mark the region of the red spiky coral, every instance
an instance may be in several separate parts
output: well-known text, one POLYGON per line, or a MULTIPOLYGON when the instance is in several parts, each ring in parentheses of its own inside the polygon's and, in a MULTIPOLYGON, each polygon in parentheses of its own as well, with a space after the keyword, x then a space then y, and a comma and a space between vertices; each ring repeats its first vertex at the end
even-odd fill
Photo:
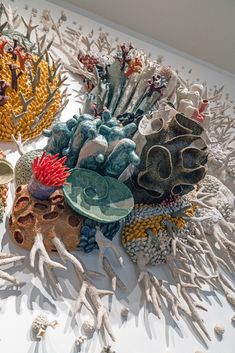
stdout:
POLYGON ((63 185, 70 173, 68 172, 69 168, 65 164, 67 157, 58 158, 58 154, 54 155, 46 154, 45 150, 41 157, 36 157, 32 165, 32 169, 35 179, 44 185, 52 187, 53 186, 59 187, 63 185))

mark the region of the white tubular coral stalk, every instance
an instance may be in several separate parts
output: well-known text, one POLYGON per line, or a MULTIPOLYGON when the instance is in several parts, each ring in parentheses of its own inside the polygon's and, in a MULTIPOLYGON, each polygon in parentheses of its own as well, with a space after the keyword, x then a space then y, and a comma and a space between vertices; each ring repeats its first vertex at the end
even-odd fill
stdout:
POLYGON ((96 326, 97 330, 100 330, 102 327, 105 328, 112 340, 115 341, 115 339, 109 319, 107 312, 102 302, 101 297, 105 295, 111 295, 115 294, 111 291, 98 289, 90 282, 86 279, 84 273, 83 275, 79 272, 76 271, 79 278, 82 284, 81 290, 75 305, 75 312, 80 310, 83 304, 86 306, 89 311, 95 315, 97 321, 96 326))
POLYGON ((104 254, 106 249, 111 249, 116 257, 120 264, 121 265, 123 265, 123 259, 117 248, 113 243, 113 242, 106 238, 105 237, 99 228, 98 226, 96 231, 95 238, 95 239, 99 247, 99 258, 101 266, 103 265, 103 260, 104 254))
POLYGON ((26 152, 24 148, 24 145, 27 143, 28 139, 26 139, 23 143, 22 138, 22 137, 20 133, 19 132, 17 140, 14 135, 11 136, 13 141, 16 145, 19 152, 21 156, 25 154, 26 152))
POLYGON ((30 264, 34 269, 35 265, 35 258, 38 253, 39 257, 39 272, 41 277, 44 278, 44 266, 52 282, 58 291, 59 290, 61 293, 61 288, 59 284, 56 276, 53 272, 52 270, 58 268, 56 269, 61 269, 66 270, 66 267, 59 263, 51 260, 47 252, 43 243, 43 235, 40 233, 38 233, 35 238, 34 244, 30 252, 30 264))
POLYGON ((167 258, 167 263, 174 279, 177 284, 178 292, 178 296, 183 298, 187 305, 189 309, 191 318, 200 328, 207 338, 208 340, 212 340, 211 339, 202 320, 199 315, 197 310, 197 306, 192 298, 188 292, 188 289, 200 288, 200 286, 195 282, 195 278, 197 274, 190 271, 188 272, 184 271, 177 267, 177 263, 171 255, 170 254, 167 258), (183 276, 184 280, 181 280, 183 276))
MULTIPOLYGON (((15 256, 13 255, 0 252, 0 266, 3 265, 5 265, 21 261, 26 257, 24 256, 15 256)), ((7 281, 12 283, 13 284, 18 286, 20 283, 21 282, 17 281, 15 277, 2 270, 0 270, 0 278, 7 281)))
POLYGON ((84 269, 82 265, 76 257, 71 254, 66 250, 65 246, 61 240, 57 237, 54 237, 52 241, 55 246, 57 251, 61 258, 64 262, 69 261, 71 262, 76 270, 82 274, 84 273, 84 269))
POLYGON ((105 255, 103 258, 103 268, 104 270, 110 278, 112 282, 112 288, 114 292, 116 289, 116 287, 118 287, 123 290, 126 291, 127 291, 127 287, 125 285, 121 280, 111 265, 107 257, 105 255))

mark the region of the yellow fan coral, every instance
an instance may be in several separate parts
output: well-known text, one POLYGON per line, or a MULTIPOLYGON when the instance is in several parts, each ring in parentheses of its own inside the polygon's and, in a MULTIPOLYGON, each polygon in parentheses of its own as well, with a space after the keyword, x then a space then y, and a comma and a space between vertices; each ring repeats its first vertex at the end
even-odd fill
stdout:
POLYGON ((47 49, 37 54, 29 52, 26 46, 22 44, 16 39, 11 40, 1 35, 0 40, 0 140, 10 141, 13 134, 16 138, 20 132, 23 139, 31 139, 41 134, 42 130, 50 126, 61 106, 61 96, 59 88, 64 81, 58 73, 60 65, 49 58, 47 49))

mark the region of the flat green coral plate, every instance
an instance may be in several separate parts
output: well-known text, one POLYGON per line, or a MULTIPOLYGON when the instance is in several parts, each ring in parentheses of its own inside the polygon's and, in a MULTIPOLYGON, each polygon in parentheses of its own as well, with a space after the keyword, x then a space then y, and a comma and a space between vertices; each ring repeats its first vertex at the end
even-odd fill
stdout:
POLYGON ((91 170, 80 168, 78 169, 72 169, 70 174, 63 188, 65 198, 70 207, 80 214, 94 220, 104 223, 108 223, 117 221, 125 217, 130 213, 134 206, 134 202, 132 194, 128 187, 116 179, 106 176, 102 176, 91 170))

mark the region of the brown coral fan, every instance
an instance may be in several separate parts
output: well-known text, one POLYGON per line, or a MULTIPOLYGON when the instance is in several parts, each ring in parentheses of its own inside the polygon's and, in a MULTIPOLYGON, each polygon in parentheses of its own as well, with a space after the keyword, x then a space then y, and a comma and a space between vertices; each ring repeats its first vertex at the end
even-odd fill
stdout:
POLYGON ((58 73, 59 64, 50 59, 46 48, 42 53, 39 49, 38 54, 30 53, 27 48, 16 39, 11 40, 1 35, 0 40, 0 66, 1 70, 0 79, 0 140, 11 141, 11 134, 17 137, 20 132, 23 138, 33 138, 41 134, 42 130, 50 126, 54 120, 56 114, 61 107, 61 97, 59 89, 64 80, 58 73))
POLYGON ((63 196, 61 191, 59 190, 52 194, 49 201, 43 201, 35 199, 28 193, 27 186, 19 186, 16 191, 16 198, 13 207, 13 212, 9 222, 10 228, 14 241, 21 247, 30 251, 35 242, 35 238, 39 232, 43 235, 43 241, 46 251, 54 251, 53 239, 58 235, 64 244, 67 250, 74 250, 79 243, 79 233, 83 222, 81 217, 65 205, 63 196))
POLYGON ((138 131, 134 138, 137 145, 137 154, 139 154, 141 162, 135 169, 133 174, 129 182, 130 187, 133 191, 136 202, 157 203, 171 196, 178 196, 186 194, 194 189, 194 185, 198 183, 205 175, 206 171, 205 165, 207 161, 207 145, 201 137, 203 131, 203 127, 191 119, 181 114, 177 114, 168 120, 163 119, 157 111, 148 116, 144 116, 140 123, 138 131))

